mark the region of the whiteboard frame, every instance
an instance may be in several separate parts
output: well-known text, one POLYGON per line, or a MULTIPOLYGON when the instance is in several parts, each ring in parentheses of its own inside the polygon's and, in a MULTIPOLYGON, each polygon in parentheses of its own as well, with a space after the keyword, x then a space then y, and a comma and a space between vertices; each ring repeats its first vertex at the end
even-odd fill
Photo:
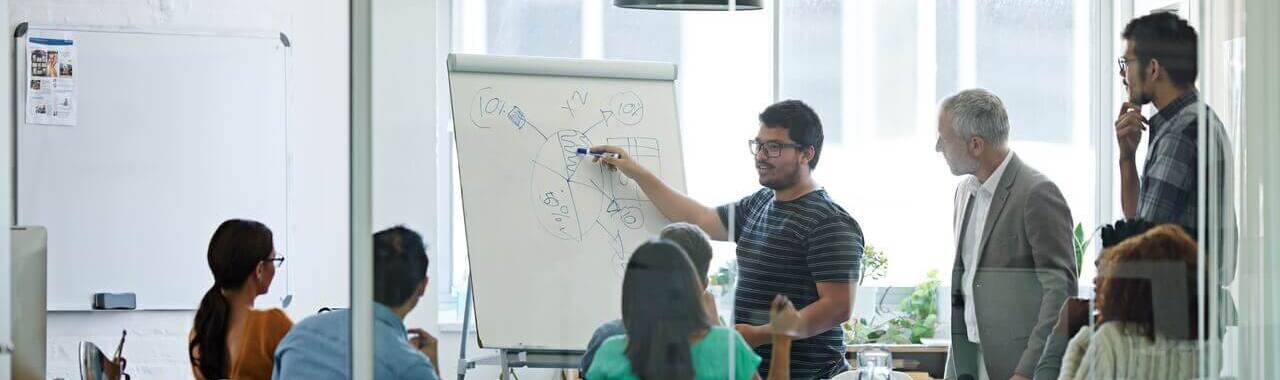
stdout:
MULTIPOLYGON (((275 40, 284 48, 282 52, 284 76, 283 83, 284 107, 283 123, 285 146, 284 188, 285 196, 284 213, 282 222, 285 233, 284 242, 276 241, 277 248, 283 245, 285 253, 291 252, 292 243, 295 230, 291 216, 293 212, 293 141, 290 137, 293 102, 291 90, 292 64, 292 43, 286 33, 258 30, 215 30, 156 28, 149 29, 95 25, 40 24, 20 21, 14 28, 13 39, 13 73, 14 77, 12 93, 14 106, 9 132, 12 136, 10 141, 12 165, 9 169, 11 184, 10 200, 11 204, 10 225, 18 225, 19 214, 18 149, 20 144, 18 129, 26 124, 24 114, 16 105, 25 104, 25 84, 22 80, 27 68, 25 60, 26 37, 34 31, 103 33, 154 36, 206 37, 275 40)), ((153 306, 140 302, 137 309, 129 310, 94 310, 87 301, 84 306, 75 306, 46 302, 47 311, 91 311, 102 312, 153 311, 195 311, 198 301, 194 299, 190 305, 171 305, 161 302, 153 306)), ((292 297, 292 268, 285 267, 282 275, 285 288, 283 300, 292 297)))

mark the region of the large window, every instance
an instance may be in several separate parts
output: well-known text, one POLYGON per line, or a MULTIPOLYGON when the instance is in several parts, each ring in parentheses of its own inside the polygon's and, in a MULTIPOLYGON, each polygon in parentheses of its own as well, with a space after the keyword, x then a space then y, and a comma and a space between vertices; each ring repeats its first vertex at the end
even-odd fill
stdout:
POLYGON ((820 113, 829 136, 815 177, 861 223, 867 243, 888 254, 889 272, 879 285, 911 286, 935 268, 947 279, 955 253, 952 235, 953 191, 959 178, 950 175, 941 154, 934 152, 938 102, 960 90, 981 86, 1002 97, 1010 115, 1012 148, 1024 162, 1049 176, 1063 191, 1075 220, 1087 230, 1094 228, 1095 154, 1091 144, 1088 79, 1090 74, 1088 37, 1089 15, 1085 2, 1054 0, 1017 2, 876 0, 851 2, 830 0, 822 1, 783 1, 781 28, 781 97, 805 100, 820 113))
MULTIPOLYGON (((934 268, 947 280, 955 253, 951 228, 953 191, 960 178, 951 175, 941 155, 934 151, 938 101, 960 89, 985 87, 1003 98, 1013 121, 1012 147, 1025 162, 1054 179, 1071 206, 1074 221, 1091 231, 1097 224, 1095 208, 1095 152, 1091 131, 1089 76, 1098 68, 1089 65, 1089 9, 1086 3, 1068 0, 997 2, 966 0, 783 1, 780 22, 780 97, 804 100, 818 110, 828 134, 822 160, 815 174, 819 182, 861 223, 867 243, 887 253, 890 261, 888 276, 866 285, 915 286, 934 268)), ((606 0, 565 0, 543 1, 478 0, 454 3, 454 52, 665 61, 681 65, 677 88, 689 195, 709 206, 732 202, 759 187, 745 142, 756 134, 758 113, 772 101, 773 10, 749 12, 667 12, 618 9, 606 0)), ((451 297, 461 296, 466 284, 465 237, 457 198, 455 170, 451 297)), ((733 245, 717 244, 716 266, 731 260, 733 245)))

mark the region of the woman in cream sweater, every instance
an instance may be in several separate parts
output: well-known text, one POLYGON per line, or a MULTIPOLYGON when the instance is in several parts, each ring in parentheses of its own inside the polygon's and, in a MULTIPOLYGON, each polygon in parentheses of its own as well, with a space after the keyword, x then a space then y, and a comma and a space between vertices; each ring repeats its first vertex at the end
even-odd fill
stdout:
POLYGON ((1197 269, 1196 244, 1181 228, 1173 225, 1163 225, 1125 241, 1107 251, 1099 264, 1099 273, 1102 280, 1097 292, 1098 320, 1094 328, 1083 328, 1069 343, 1059 380, 1096 379, 1157 380, 1193 379, 1198 377, 1197 269))

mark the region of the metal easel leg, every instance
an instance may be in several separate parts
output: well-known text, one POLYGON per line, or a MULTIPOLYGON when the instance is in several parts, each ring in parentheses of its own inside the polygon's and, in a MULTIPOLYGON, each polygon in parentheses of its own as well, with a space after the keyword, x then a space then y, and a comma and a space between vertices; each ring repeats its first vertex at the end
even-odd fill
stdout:
POLYGON ((469 277, 464 304, 464 313, 462 325, 462 330, 460 333, 460 342, 459 358, 457 364, 457 380, 465 380, 465 375, 469 365, 466 354, 468 343, 471 314, 472 300, 472 285, 471 280, 469 277))
POLYGON ((501 373, 499 378, 502 380, 510 380, 510 373, 511 369, 506 350, 499 350, 499 364, 501 373))

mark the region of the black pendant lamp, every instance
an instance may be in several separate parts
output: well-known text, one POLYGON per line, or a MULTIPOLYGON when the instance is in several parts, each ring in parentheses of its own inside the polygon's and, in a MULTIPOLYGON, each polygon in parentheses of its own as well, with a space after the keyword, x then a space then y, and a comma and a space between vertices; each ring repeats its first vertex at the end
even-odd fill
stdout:
MULTIPOLYGON (((624 8, 658 10, 714 11, 725 11, 729 10, 729 0, 615 0, 613 5, 624 8)), ((737 0, 735 10, 741 11, 746 10, 758 10, 762 9, 762 0, 737 0)))

